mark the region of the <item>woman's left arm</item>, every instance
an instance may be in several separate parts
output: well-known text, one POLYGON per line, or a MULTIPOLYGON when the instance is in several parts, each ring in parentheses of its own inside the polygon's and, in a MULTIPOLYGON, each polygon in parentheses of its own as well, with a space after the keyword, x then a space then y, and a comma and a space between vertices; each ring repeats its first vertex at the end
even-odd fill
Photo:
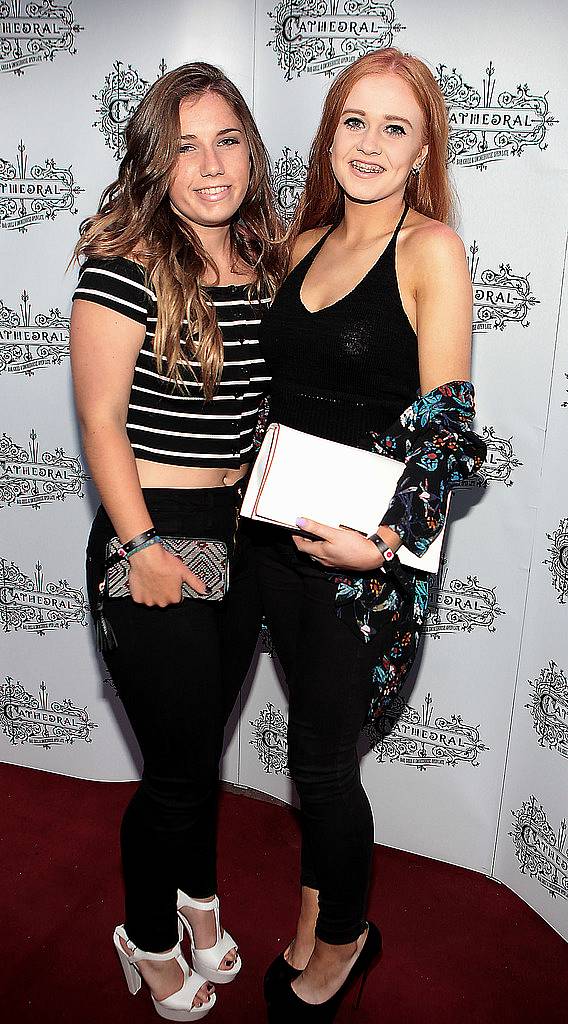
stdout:
POLYGON ((420 383, 422 396, 447 382, 470 380, 472 319, 472 286, 464 246, 458 235, 445 225, 432 222, 418 233, 413 243, 416 247, 416 312, 420 383))

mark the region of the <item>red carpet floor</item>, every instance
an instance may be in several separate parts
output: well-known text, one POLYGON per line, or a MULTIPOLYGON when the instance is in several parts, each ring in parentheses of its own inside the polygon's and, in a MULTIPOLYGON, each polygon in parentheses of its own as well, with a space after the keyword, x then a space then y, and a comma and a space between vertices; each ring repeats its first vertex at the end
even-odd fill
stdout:
MULTIPOLYGON (((134 998, 128 994, 110 938, 121 912, 121 888, 117 848, 118 824, 134 785, 85 782, 0 764, 4 813, 0 847, 2 940, 0 1010, 4 1022, 36 1021, 40 1024, 151 1024, 158 1020, 145 989, 134 998)), ((568 948, 561 938, 510 891, 484 877, 417 856, 377 846, 369 914, 383 930, 385 950, 382 961, 369 978, 360 1009, 344 1004, 337 1021, 372 1024, 568 1024, 568 948)), ((218 990, 218 1003, 208 1020, 221 1024, 254 1024, 265 1020, 261 991, 262 972, 270 959, 290 939, 297 905, 298 826, 291 810, 234 793, 223 793, 220 818, 220 882, 225 924, 238 937, 245 964, 237 982, 218 990)))

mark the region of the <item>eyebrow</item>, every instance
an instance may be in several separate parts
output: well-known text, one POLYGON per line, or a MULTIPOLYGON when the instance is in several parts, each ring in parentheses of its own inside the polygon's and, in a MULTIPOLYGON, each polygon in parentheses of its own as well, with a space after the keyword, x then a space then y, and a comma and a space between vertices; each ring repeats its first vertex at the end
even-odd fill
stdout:
MULTIPOLYGON (((242 133, 242 129, 234 127, 232 128, 228 127, 221 130, 217 133, 217 137, 233 132, 242 133)), ((198 137, 193 134, 184 134, 180 137, 184 140, 196 139, 198 137)))
MULTIPOLYGON (((384 118, 386 121, 401 122, 407 124, 411 129, 413 126, 409 120, 401 116, 390 115, 386 114, 384 118)), ((365 111, 353 109, 347 109, 349 110, 344 110, 342 116, 349 113, 357 114, 363 116, 367 116, 365 111)))

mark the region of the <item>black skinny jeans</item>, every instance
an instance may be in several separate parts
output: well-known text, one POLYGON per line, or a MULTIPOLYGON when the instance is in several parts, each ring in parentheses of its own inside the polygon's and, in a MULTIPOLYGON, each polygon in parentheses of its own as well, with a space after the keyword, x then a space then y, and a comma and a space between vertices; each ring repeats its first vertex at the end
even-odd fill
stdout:
MULTIPOLYGON (((240 532, 231 562, 229 592, 222 603, 188 599, 164 609, 135 604, 129 597, 105 601, 105 612, 116 634, 119 647, 104 657, 145 759, 142 781, 125 812, 121 829, 121 846, 125 891, 125 929, 131 941, 144 950, 158 953, 174 946, 178 939, 176 904, 178 887, 196 899, 216 894, 216 835, 218 772, 225 724, 250 664, 260 627, 261 611, 250 542, 240 532)), ((223 487, 208 489, 144 489, 145 500, 159 534, 207 537, 233 542, 240 489, 223 487)), ((104 509, 100 506, 93 524, 87 548, 87 583, 92 606, 103 574, 104 546, 115 531, 104 509)))
POLYGON ((288 757, 291 774, 300 798, 302 827, 301 883, 319 891, 319 912, 315 934, 329 944, 345 944, 356 940, 366 927, 365 913, 372 861, 374 833, 371 807, 361 782, 356 744, 367 714, 372 688, 372 668, 381 657, 382 633, 366 644, 335 615, 335 586, 316 563, 297 551, 290 537, 277 528, 258 527, 255 538, 256 556, 263 604, 274 646, 285 673, 289 691, 288 757))

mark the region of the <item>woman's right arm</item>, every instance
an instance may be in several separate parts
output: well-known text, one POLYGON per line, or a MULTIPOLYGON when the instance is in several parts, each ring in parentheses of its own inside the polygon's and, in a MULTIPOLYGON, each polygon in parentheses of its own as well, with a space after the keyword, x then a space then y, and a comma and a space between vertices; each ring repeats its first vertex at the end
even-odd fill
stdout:
MULTIPOLYGON (((92 476, 104 506, 122 543, 153 526, 140 485, 134 456, 126 431, 128 403, 135 363, 146 332, 143 325, 105 306, 77 298, 73 304, 71 323, 71 360, 76 407, 80 425, 84 450, 92 476)), ((131 557, 129 583, 131 595, 138 603, 163 606, 180 600, 182 582, 186 582, 203 594, 206 586, 175 556, 156 543, 131 557)))

